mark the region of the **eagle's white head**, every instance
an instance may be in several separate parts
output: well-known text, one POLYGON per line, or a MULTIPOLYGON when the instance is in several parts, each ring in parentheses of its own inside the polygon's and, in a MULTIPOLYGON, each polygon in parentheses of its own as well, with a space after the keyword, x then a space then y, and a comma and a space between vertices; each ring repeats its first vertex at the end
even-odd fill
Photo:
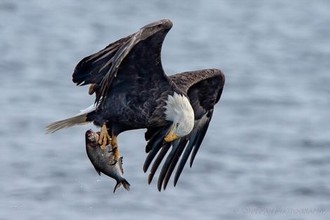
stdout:
POLYGON ((166 120, 174 122, 165 138, 165 141, 170 142, 178 138, 188 135, 192 130, 194 126, 194 111, 187 97, 186 97, 175 92, 172 97, 170 94, 166 102, 165 109, 166 120))

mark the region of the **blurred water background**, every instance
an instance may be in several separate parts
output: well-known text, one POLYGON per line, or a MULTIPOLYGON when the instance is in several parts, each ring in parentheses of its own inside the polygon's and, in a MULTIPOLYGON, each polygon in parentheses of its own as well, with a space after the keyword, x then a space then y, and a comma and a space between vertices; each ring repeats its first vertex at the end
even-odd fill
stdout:
POLYGON ((0 95, 1 99, 0 132, 1 141, 0 156, 0 219, 44 219, 77 219, 81 220, 124 219, 329 219, 330 213, 330 37, 330 2, 319 0, 268 0, 159 1, 113 1, 99 0, 95 1, 39 0, 20 1, 0 0, 0 95), (162 53, 163 66, 168 74, 189 70, 205 68, 220 68, 226 74, 226 84, 222 99, 216 107, 214 116, 205 140, 192 169, 186 167, 177 186, 170 184, 164 192, 158 193, 155 182, 147 185, 147 175, 141 171, 145 156, 144 130, 132 131, 119 135, 119 141, 124 161, 125 176, 131 184, 131 191, 118 190, 116 194, 112 193, 115 182, 107 176, 97 176, 85 153, 84 133, 87 129, 96 127, 90 125, 76 127, 49 135, 44 135, 44 128, 48 123, 73 115, 93 102, 93 97, 87 96, 87 87, 76 87, 71 81, 71 75, 74 67, 80 59, 104 47, 109 43, 134 32, 144 25, 163 18, 170 18, 174 24, 165 41, 162 53))

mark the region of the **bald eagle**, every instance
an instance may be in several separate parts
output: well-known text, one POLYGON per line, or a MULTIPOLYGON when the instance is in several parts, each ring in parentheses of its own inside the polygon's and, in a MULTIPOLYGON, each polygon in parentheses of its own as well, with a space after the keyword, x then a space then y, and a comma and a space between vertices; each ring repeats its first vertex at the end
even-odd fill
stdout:
MULTIPOLYGON (((181 73, 169 76, 164 73, 161 62, 161 49, 165 37, 172 26, 172 21, 165 19, 145 25, 137 32, 112 43, 100 51, 82 59, 75 68, 72 76, 73 82, 80 86, 85 85, 90 85, 89 90, 90 95, 95 93, 95 103, 85 111, 73 117, 50 124, 47 128, 47 132, 54 132, 60 129, 89 122, 93 122, 97 126, 101 127, 100 142, 103 149, 108 141, 118 150, 117 136, 121 133, 128 130, 146 128, 145 138, 147 142, 145 150, 148 154, 143 167, 145 173, 152 163, 148 179, 148 183, 152 182, 153 177, 164 158, 166 156, 159 174, 158 183, 158 190, 165 189, 175 168, 174 185, 175 186, 189 157, 191 166, 203 140, 212 117, 214 106, 220 99, 224 85, 225 77, 219 69, 206 69, 181 73)), ((119 151, 116 149, 115 156, 119 159, 119 151)))

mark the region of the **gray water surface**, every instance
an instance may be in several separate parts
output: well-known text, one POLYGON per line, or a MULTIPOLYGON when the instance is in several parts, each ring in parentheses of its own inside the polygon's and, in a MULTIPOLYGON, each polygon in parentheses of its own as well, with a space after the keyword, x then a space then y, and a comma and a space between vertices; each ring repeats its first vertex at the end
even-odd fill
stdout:
POLYGON ((1 139, 0 158, 0 219, 60 219, 98 220, 106 219, 329 219, 330 211, 330 53, 330 2, 319 0, 314 1, 260 0, 180 1, 91 1, 39 0, 21 1, 1 0, 0 5, 0 79, 1 98, 0 135, 1 139), (131 184, 131 191, 119 190, 113 195, 114 180, 96 174, 85 153, 84 132, 90 128, 97 129, 92 125, 76 127, 49 135, 44 135, 44 127, 49 123, 75 114, 93 102, 93 97, 87 96, 87 87, 76 87, 71 81, 71 75, 74 67, 80 59, 104 47, 109 43, 134 32, 144 25, 163 18, 170 18, 174 24, 165 41, 162 53, 163 66, 168 74, 189 70, 208 68, 219 68, 226 74, 226 85, 221 101, 217 105, 209 130, 192 168, 186 167, 177 186, 170 184, 164 192, 158 192, 155 182, 147 185, 147 174, 143 173, 142 166, 146 156, 144 150, 144 130, 125 132, 118 137, 124 159, 125 176, 131 184))

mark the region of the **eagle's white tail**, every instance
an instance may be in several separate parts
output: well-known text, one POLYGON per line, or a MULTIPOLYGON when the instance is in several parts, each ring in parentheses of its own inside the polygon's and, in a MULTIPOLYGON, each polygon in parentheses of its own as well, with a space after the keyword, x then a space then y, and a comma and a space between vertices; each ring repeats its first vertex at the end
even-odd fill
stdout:
POLYGON ((54 122, 50 124, 46 127, 46 133, 52 133, 58 130, 65 128, 71 127, 75 125, 79 125, 81 124, 88 123, 87 118, 87 114, 85 114, 81 115, 73 116, 73 117, 58 121, 54 122))
POLYGON ((54 122, 50 124, 46 127, 46 133, 52 133, 61 129, 71 127, 75 125, 79 125, 91 122, 89 121, 87 121, 87 114, 95 110, 96 109, 96 105, 94 104, 85 109, 80 111, 80 113, 72 117, 62 120, 54 122))

